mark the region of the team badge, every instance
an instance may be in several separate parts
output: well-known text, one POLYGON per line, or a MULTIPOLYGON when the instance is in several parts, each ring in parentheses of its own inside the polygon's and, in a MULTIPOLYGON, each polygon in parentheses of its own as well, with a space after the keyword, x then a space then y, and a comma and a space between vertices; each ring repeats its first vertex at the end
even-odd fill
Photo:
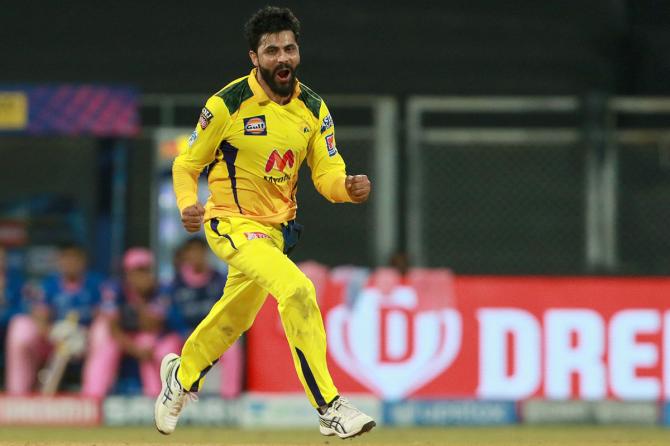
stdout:
POLYGON ((333 126, 333 121, 331 115, 329 114, 323 119, 320 131, 322 134, 327 130, 333 126))
POLYGON ((244 135, 267 135, 267 128, 265 119, 265 115, 253 116, 255 117, 244 118, 244 135))
POLYGON ((213 118, 214 116, 212 112, 210 111, 205 107, 203 107, 199 119, 199 123, 201 127, 203 130, 207 127, 209 123, 213 118))
POLYGON ((337 154, 337 149, 335 145, 334 133, 330 133, 330 134, 325 136, 325 139, 328 152, 329 156, 331 157, 337 154))

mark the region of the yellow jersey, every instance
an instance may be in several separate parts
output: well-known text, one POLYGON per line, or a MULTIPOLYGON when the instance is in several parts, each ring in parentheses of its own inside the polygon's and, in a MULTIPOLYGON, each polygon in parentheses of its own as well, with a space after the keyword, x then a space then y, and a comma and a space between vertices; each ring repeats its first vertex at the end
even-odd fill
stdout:
POLYGON ((235 80, 208 99, 189 141, 189 147, 176 158, 173 164, 173 182, 179 210, 197 203, 197 178, 206 167, 210 195, 205 207, 205 221, 218 217, 240 216, 264 223, 276 224, 295 219, 297 207, 296 197, 299 169, 305 158, 311 170, 313 183, 318 191, 331 202, 352 202, 345 188, 346 169, 345 164, 336 147, 333 121, 324 100, 303 84, 298 81, 290 101, 284 105, 277 104, 268 97, 256 79, 256 68, 249 75, 235 80))

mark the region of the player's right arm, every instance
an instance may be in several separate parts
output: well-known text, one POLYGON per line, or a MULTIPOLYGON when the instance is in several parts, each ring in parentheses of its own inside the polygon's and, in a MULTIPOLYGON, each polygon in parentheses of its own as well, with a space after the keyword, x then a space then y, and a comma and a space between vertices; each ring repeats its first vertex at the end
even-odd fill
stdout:
POLYGON ((189 232, 197 232, 201 227, 204 214, 204 208, 198 201, 197 191, 198 187, 198 177, 205 167, 214 161, 217 149, 222 139, 230 118, 228 111, 222 99, 217 96, 212 96, 207 102, 200 115, 199 120, 189 142, 189 147, 175 158, 172 169, 173 183, 177 204, 181 214, 184 227, 189 232))

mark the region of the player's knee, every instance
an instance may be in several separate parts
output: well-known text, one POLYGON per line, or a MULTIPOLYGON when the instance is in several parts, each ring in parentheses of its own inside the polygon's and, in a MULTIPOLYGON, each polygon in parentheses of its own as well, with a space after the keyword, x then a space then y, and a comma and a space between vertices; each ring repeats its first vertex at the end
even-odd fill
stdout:
POLYGON ((247 317, 243 319, 240 320, 240 335, 245 332, 251 328, 253 324, 255 319, 255 314, 254 317, 247 317))
POLYGON ((314 286, 310 280, 305 277, 304 280, 297 281, 292 286, 288 288, 286 296, 280 301, 280 312, 284 308, 295 307, 300 308, 302 313, 308 313, 318 308, 316 304, 316 294, 314 286))
POLYGON ((17 315, 12 318, 9 325, 7 334, 8 338, 8 345, 15 347, 32 347, 39 337, 39 330, 36 323, 30 316, 22 315, 17 315))
POLYGON ((304 302, 315 301, 316 295, 314 284, 306 277, 298 283, 297 282, 292 294, 293 299, 304 302))

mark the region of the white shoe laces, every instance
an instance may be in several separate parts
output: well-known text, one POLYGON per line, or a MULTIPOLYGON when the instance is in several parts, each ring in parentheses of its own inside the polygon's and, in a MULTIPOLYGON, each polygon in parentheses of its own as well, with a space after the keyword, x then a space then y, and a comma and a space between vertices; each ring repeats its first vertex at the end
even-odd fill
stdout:
POLYGON ((338 412, 353 418, 355 416, 361 413, 355 406, 353 406, 346 398, 340 397, 332 404, 332 408, 338 412))
POLYGON ((180 388, 179 392, 176 393, 175 401, 170 409, 170 415, 174 416, 178 416, 183 408, 189 401, 194 402, 198 402, 198 396, 193 392, 188 392, 180 388))
POLYGON ((169 415, 176 417, 178 417, 181 411, 189 401, 194 402, 198 402, 198 395, 194 392, 189 392, 184 389, 179 382, 176 376, 176 369, 171 378, 172 381, 170 387, 174 388, 173 389, 174 400, 170 407, 169 415))

